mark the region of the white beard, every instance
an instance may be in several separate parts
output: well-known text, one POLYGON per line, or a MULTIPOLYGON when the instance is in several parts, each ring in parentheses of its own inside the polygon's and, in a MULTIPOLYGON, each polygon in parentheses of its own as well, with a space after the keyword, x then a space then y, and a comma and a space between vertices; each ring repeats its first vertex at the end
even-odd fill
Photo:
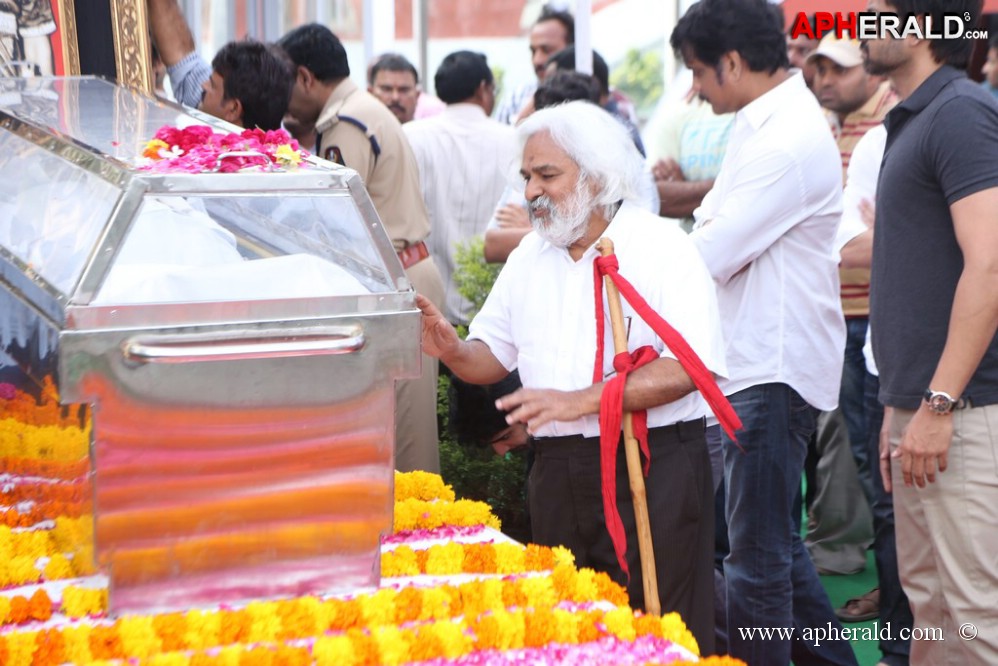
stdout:
POLYGON ((528 216, 536 232, 546 241, 557 247, 567 248, 583 237, 588 226, 589 219, 594 209, 594 197, 585 181, 580 181, 574 193, 564 201, 563 205, 555 205, 546 194, 528 203, 528 216), (546 218, 539 218, 537 213, 542 210, 547 212, 546 218))

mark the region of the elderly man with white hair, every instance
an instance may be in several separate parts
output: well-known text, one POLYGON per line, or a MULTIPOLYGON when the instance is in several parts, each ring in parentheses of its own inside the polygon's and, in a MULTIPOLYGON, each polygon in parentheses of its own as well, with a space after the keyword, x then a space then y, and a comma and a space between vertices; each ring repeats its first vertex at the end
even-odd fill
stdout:
MULTIPOLYGON (((625 128, 600 108, 580 101, 538 111, 518 127, 519 160, 534 231, 526 236, 505 265, 480 313, 472 321, 468 338, 463 341, 435 306, 421 296, 416 300, 423 313, 423 349, 470 383, 491 384, 518 368, 524 387, 496 402, 510 423, 523 422, 535 438, 536 459, 527 484, 534 542, 547 545, 564 545, 574 553, 578 565, 606 572, 628 588, 632 607, 644 605, 634 513, 622 447, 617 449, 615 474, 600 482, 609 467, 600 457, 600 406, 604 385, 615 375, 613 347, 608 342, 593 372, 598 346, 597 325, 606 341, 612 340, 608 309, 596 310, 594 263, 600 255, 594 244, 604 236, 614 242, 620 271, 655 312, 679 331, 706 366, 705 375, 726 373, 713 282, 696 250, 682 230, 633 204, 642 170, 642 160, 625 128), (617 501, 627 552, 617 559, 603 497, 603 484, 617 501)), ((649 345, 651 361, 626 375, 622 407, 631 412, 646 410, 650 456, 646 485, 662 612, 680 612, 705 655, 713 652, 713 485, 703 426, 708 407, 683 365, 635 310, 624 303, 629 352, 649 345)))

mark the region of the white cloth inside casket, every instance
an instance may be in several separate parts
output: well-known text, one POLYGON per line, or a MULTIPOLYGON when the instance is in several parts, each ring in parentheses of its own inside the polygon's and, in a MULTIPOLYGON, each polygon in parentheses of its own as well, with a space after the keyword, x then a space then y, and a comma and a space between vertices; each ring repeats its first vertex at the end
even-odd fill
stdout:
POLYGON ((345 269, 319 257, 299 254, 252 260, 246 260, 239 254, 234 235, 216 223, 204 212, 182 199, 170 197, 169 201, 147 199, 93 304, 101 305, 147 303, 281 299, 366 294, 371 292, 345 269))

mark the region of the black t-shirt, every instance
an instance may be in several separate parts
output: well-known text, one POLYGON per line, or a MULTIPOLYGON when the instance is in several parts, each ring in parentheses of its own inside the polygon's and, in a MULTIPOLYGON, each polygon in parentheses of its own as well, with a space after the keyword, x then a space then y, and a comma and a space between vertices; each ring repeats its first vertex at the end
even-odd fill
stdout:
MULTIPOLYGON (((880 399, 885 405, 916 410, 934 373, 945 344, 956 286, 963 268, 963 256, 956 239, 949 206, 967 196, 998 185, 998 101, 956 69, 944 66, 927 79, 911 96, 892 110, 885 119, 888 137, 878 185, 871 280, 871 322, 874 354, 880 375, 880 399)), ((998 403, 998 339, 996 335, 963 394, 977 405, 998 403)))

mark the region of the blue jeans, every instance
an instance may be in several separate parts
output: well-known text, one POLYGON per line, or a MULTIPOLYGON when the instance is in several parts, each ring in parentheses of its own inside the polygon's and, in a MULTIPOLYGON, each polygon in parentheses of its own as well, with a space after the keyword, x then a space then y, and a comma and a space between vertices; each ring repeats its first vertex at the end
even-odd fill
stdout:
MULTIPOLYGON (((905 666, 909 663, 910 641, 899 638, 903 628, 907 628, 909 635, 913 625, 913 617, 908 600, 899 580, 893 501, 893 496, 885 491, 877 462, 872 480, 874 493, 873 511, 874 537, 874 549, 880 593, 879 610, 879 627, 886 627, 890 622, 892 639, 878 641, 885 662, 892 666, 905 666)), ((878 400, 879 381, 877 376, 867 373, 865 391, 866 412, 868 417, 868 452, 871 461, 879 461, 879 436, 885 410, 878 400)))
POLYGON ((847 332, 842 381, 840 386, 839 403, 846 425, 860 484, 871 507, 874 501, 873 474, 878 472, 877 457, 870 458, 867 449, 869 439, 868 420, 864 395, 867 371, 863 352, 869 320, 865 317, 854 317, 846 319, 847 332))
POLYGON ((799 524, 792 514, 800 491, 801 476, 808 439, 814 431, 817 411, 786 384, 756 385, 727 397, 743 422, 737 445, 725 436, 726 511, 730 551, 723 564, 727 588, 727 615, 729 654, 754 666, 787 666, 792 659, 795 665, 826 664, 857 665, 849 641, 806 641, 804 630, 841 628, 800 537, 799 524), (793 627, 793 638, 749 636, 745 630, 793 627))

